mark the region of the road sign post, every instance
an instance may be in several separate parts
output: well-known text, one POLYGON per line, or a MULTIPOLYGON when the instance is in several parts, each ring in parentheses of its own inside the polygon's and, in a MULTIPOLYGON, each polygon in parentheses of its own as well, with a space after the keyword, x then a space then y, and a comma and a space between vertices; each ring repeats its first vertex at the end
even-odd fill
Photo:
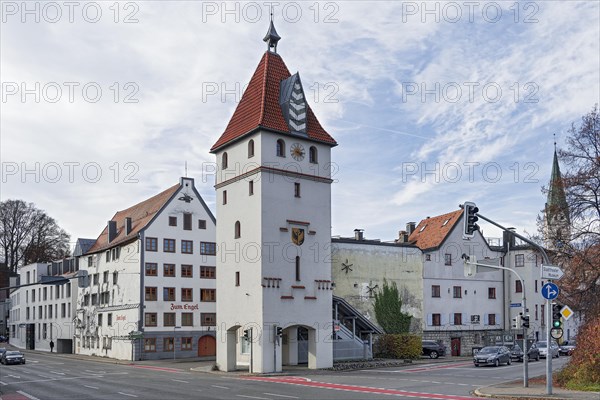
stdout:
POLYGON ((553 338, 552 329, 553 312, 552 307, 552 300, 556 299, 560 291, 557 285, 551 282, 548 282, 542 286, 541 291, 542 297, 547 300, 546 306, 547 318, 546 331, 547 351, 546 364, 547 394, 552 394, 552 366, 551 343, 553 338))

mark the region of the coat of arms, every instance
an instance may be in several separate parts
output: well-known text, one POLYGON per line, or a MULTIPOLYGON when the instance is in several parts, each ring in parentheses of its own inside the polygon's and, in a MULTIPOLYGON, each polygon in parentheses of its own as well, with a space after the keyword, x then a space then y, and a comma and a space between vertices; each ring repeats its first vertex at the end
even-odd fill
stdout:
POLYGON ((291 234, 291 238, 293 243, 299 246, 303 244, 305 236, 305 234, 304 229, 300 228, 292 228, 291 234))

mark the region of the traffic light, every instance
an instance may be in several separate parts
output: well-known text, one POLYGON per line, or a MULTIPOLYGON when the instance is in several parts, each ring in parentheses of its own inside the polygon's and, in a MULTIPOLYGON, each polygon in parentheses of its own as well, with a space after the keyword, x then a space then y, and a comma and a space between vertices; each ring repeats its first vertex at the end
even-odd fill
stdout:
POLYGON ((561 320, 562 316, 560 311, 562 307, 558 304, 553 304, 552 313, 552 328, 554 329, 558 329, 562 327, 562 322, 561 320))
POLYGON ((464 222, 463 237, 470 238, 474 238, 474 232, 481 228, 477 225, 478 218, 476 214, 477 214, 479 210, 476 205, 472 202, 465 202, 463 206, 463 216, 464 222))
POLYGON ((524 315, 526 316, 521 316, 522 322, 522 327, 528 329, 530 326, 530 316, 528 315, 524 315))
POLYGON ((243 331, 243 339, 248 340, 249 342, 250 338, 250 329, 248 329, 243 331))
POLYGON ((512 328, 514 329, 518 329, 521 327, 519 326, 520 318, 518 317, 514 317, 512 320, 512 328))
POLYGON ((276 326, 276 336, 278 337, 282 337, 283 335, 283 328, 278 326, 276 326))

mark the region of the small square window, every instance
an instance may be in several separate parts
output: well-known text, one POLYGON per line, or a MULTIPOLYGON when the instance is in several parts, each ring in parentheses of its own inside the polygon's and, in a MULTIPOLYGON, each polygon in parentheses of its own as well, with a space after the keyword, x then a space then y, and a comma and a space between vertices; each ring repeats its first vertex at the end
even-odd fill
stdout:
POLYGON ((177 226, 177 217, 175 216, 169 216, 169 226, 177 226))
POLYGON ((206 229, 206 220, 200 219, 198 221, 198 229, 206 229))
POLYGON ((184 254, 193 254, 193 241, 187 240, 182 240, 181 243, 181 252, 184 254))

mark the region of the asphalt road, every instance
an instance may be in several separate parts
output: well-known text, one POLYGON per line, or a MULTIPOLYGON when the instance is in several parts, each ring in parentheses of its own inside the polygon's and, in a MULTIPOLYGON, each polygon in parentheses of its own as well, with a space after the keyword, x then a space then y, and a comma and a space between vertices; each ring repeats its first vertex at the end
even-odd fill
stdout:
MULTIPOLYGON (((449 358, 448 362, 415 365, 406 367, 345 372, 323 372, 315 374, 304 374, 300 371, 298 376, 257 377, 241 375, 192 372, 183 368, 161 367, 146 365, 129 365, 113 364, 41 354, 30 354, 26 365, 0 366, 0 390, 3 400, 29 399, 33 400, 60 399, 196 399, 275 400, 298 399, 366 399, 415 398, 447 400, 472 398, 470 394, 476 387, 522 377, 522 364, 514 363, 510 366, 475 368, 470 361, 463 359, 458 362, 449 358)), ((530 376, 542 375, 545 370, 545 362, 530 362, 530 376)), ((554 361, 554 366, 559 367, 566 362, 566 356, 554 361)))

